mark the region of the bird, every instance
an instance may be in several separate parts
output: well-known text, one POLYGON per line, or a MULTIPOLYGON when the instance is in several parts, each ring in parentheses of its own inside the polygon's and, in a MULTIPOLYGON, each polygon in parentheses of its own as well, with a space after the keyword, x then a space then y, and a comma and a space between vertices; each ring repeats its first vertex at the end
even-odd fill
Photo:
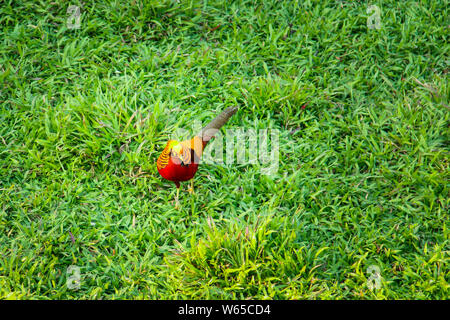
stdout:
POLYGON ((165 179, 175 183, 177 190, 175 200, 175 206, 178 210, 180 206, 179 201, 180 182, 191 180, 191 186, 189 191, 192 195, 194 192, 193 179, 198 169, 203 151, 208 143, 228 120, 237 112, 238 107, 234 106, 226 109, 217 116, 196 135, 191 139, 183 141, 169 140, 157 160, 157 169, 160 175, 165 179))

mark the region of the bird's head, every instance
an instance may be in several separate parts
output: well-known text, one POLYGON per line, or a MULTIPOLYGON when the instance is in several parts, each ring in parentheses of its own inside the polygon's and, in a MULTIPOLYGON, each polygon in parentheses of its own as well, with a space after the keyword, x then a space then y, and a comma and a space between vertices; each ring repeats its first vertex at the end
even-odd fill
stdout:
POLYGON ((182 153, 182 147, 181 143, 175 140, 169 140, 167 144, 166 149, 170 152, 168 153, 174 156, 179 157, 182 153))

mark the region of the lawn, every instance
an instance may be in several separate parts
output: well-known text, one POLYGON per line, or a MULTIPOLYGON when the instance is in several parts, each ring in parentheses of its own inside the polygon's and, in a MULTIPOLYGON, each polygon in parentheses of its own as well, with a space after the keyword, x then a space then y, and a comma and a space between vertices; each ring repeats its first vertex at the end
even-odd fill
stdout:
MULTIPOLYGON (((4 0, 0 6, 0 299, 449 299, 449 127, 449 18, 447 1, 211 1, 58 1, 4 0), (239 109, 223 129, 279 130, 279 158, 277 171, 265 175, 263 163, 202 163, 195 179, 195 195, 190 195, 184 182, 180 196, 181 209, 174 208, 175 185, 159 177, 155 162, 169 137, 180 128, 190 128, 193 121, 207 122, 226 107, 238 105, 239 109), (68 7, 79 6, 81 19, 68 7), (374 17, 377 13, 370 5, 379 7, 379 25, 374 17)), ((236 153, 248 149, 248 141, 234 147, 236 153)))

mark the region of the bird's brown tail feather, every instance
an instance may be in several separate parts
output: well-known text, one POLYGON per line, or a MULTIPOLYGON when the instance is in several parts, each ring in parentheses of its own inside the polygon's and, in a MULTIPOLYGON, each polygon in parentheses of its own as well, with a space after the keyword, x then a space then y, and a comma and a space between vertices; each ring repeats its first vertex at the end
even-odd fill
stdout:
POLYGON ((204 144, 206 145, 206 144, 220 129, 230 118, 233 115, 237 112, 238 108, 239 107, 235 106, 233 107, 229 107, 226 109, 212 120, 209 124, 204 127, 199 135, 202 139, 204 144))

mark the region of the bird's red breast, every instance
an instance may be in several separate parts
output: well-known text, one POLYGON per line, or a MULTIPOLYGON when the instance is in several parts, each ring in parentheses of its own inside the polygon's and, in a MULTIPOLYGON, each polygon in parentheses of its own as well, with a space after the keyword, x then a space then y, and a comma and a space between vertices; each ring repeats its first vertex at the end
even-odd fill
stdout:
POLYGON ((192 179, 197 171, 204 145, 199 137, 194 137, 193 139, 180 142, 173 140, 169 141, 159 157, 157 161, 157 167, 158 171, 162 177, 178 185, 178 182, 185 181, 192 179))

